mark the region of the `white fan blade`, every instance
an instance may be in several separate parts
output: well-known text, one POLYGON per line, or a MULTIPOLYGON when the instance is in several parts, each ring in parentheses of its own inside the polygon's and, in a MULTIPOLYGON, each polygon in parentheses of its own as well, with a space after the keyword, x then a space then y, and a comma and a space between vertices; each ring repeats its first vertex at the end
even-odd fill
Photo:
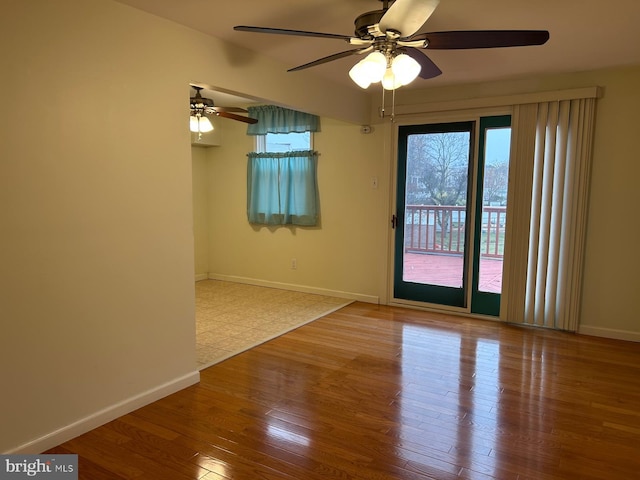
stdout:
POLYGON ((351 45, 362 46, 367 46, 372 44, 374 40, 369 40, 357 38, 358 37, 352 37, 354 38, 350 38, 349 42, 351 45))
POLYGON ((440 0, 396 0, 382 17, 379 23, 379 28, 383 33, 390 29, 399 32, 401 37, 409 37, 418 31, 432 14, 438 5, 440 0))

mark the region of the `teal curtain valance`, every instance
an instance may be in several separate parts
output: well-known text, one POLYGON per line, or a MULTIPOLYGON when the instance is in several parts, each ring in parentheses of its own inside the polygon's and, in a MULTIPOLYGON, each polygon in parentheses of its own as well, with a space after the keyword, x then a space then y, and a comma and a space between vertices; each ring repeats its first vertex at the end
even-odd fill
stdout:
POLYGON ((319 131, 319 116, 271 105, 248 107, 249 116, 258 120, 258 123, 248 125, 247 131, 247 135, 264 135, 268 133, 315 132, 319 131))

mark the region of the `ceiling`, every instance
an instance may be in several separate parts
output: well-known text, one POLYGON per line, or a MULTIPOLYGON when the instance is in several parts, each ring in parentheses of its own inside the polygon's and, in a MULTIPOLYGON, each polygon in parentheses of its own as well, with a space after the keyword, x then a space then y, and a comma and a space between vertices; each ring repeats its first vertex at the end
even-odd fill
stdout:
MULTIPOLYGON (((544 74, 572 72, 627 65, 640 65, 640 1, 636 0, 481 0, 440 0, 439 7, 418 32, 487 29, 541 29, 550 31, 550 39, 544 46, 477 50, 443 50, 425 51, 444 73, 440 76, 429 80, 419 79, 406 88, 421 88, 459 83, 477 82, 544 74)), ((233 30, 234 25, 248 25, 353 35, 353 20, 362 13, 382 8, 381 0, 280 0, 276 1, 252 0, 233 0, 229 3, 218 0, 116 0, 257 52, 281 62, 285 70, 328 55, 353 48, 342 40, 239 32, 233 30)), ((311 68, 315 74, 358 88, 348 77, 348 72, 357 59, 349 57, 311 68)))

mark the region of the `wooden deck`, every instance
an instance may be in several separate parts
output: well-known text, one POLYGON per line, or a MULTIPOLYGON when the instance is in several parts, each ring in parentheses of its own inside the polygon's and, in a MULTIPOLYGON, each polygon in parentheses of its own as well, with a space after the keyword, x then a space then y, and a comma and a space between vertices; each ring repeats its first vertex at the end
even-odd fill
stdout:
POLYGON ((612 480, 637 478, 640 467, 640 349, 637 344, 456 317, 399 308, 356 303, 203 371, 200 383, 135 411, 51 450, 52 453, 79 453, 79 479, 230 480, 422 480, 498 479, 503 480, 612 480))
MULTIPOLYGON (((418 283, 431 284, 454 287, 461 287, 463 260, 462 256, 456 255, 433 254, 425 253, 405 253, 404 260, 403 280, 418 283)), ((485 292, 500 293, 502 285, 502 259, 488 258, 481 258, 480 265, 479 289, 485 292)))

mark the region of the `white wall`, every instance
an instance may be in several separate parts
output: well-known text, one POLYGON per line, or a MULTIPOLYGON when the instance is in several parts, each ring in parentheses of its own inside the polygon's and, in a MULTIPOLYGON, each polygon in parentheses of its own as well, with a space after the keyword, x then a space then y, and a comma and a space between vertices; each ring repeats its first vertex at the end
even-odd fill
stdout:
POLYGON ((356 119, 366 116, 369 106, 366 96, 352 95, 340 86, 330 86, 322 96, 324 83, 308 74, 293 80, 281 65, 227 45, 209 37, 110 0, 5 0, 0 7, 0 55, 3 73, 0 94, 0 297, 1 316, 0 363, 4 367, 1 401, 0 451, 39 451, 152 399, 196 380, 194 306, 194 247, 191 149, 186 124, 190 81, 198 81, 270 98, 311 111, 323 105, 335 116, 356 119))

